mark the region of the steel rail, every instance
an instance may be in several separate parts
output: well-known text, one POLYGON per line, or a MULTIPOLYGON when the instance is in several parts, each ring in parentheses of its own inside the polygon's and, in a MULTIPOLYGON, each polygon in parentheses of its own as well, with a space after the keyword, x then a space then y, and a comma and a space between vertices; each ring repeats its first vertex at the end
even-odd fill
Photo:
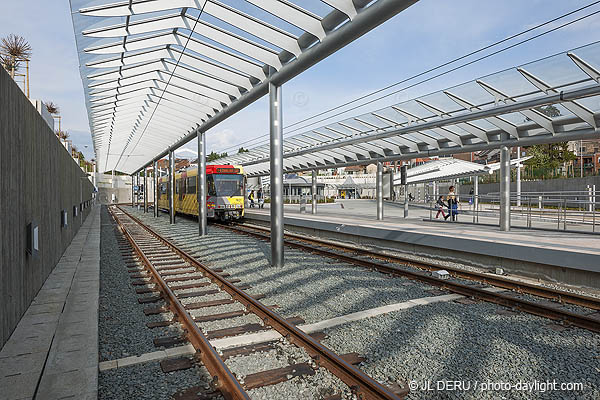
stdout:
POLYGON ((240 289, 181 249, 120 207, 117 208, 124 213, 155 237, 161 241, 188 262, 202 271, 207 277, 232 296, 233 299, 242 303, 246 309, 260 317, 264 323, 269 325, 292 343, 305 349, 313 358, 316 364, 324 367, 349 386, 353 393, 363 400, 398 400, 400 397, 353 366, 295 326, 289 323, 282 317, 240 289))
MULTIPOLYGON (((430 271, 444 269, 450 272, 453 277, 463 279, 471 280, 511 290, 518 292, 554 300, 563 303, 567 303, 584 307, 596 310, 600 310, 600 298, 591 297, 556 289, 544 287, 539 285, 517 281, 505 277, 492 275, 473 271, 469 271, 439 263, 433 260, 426 263, 415 261, 407 257, 395 255, 390 255, 367 249, 358 248, 354 246, 341 243, 333 243, 326 240, 322 240, 292 233, 285 233, 285 236, 292 238, 335 248, 343 251, 358 252, 364 255, 386 261, 401 263, 408 266, 430 271)), ((254 225, 243 224, 242 226, 263 231, 268 232, 270 228, 254 225)))
MULTIPOLYGON (((600 319, 567 311, 500 293, 495 293, 463 284, 437 278, 421 272, 407 270, 378 263, 374 261, 358 259, 352 256, 337 253, 301 243, 285 240, 284 243, 289 246, 361 266, 381 272, 405 277, 416 280, 469 297, 475 298, 550 319, 557 321, 563 321, 594 332, 600 332, 600 319)), ((265 234, 253 232, 236 227, 228 226, 220 226, 223 228, 255 236, 264 239, 269 239, 265 234)), ((360 249, 351 249, 356 252, 360 249)), ((332 246, 328 243, 323 245, 332 246)), ((492 284, 489 280, 487 283, 492 284)))
MULTIPOLYGON (((152 274, 161 291, 165 296, 169 307, 178 318, 179 322, 183 325, 188 339, 198 353, 201 360, 213 378, 213 384, 222 394, 227 399, 250 399, 236 378, 204 335, 191 316, 167 284, 160 275, 139 245, 131 232, 127 229, 125 225, 117 216, 112 207, 110 207, 109 211, 117 223, 121 231, 131 244, 134 250, 152 274)), ((132 218, 127 213, 123 213, 130 218, 132 218)))

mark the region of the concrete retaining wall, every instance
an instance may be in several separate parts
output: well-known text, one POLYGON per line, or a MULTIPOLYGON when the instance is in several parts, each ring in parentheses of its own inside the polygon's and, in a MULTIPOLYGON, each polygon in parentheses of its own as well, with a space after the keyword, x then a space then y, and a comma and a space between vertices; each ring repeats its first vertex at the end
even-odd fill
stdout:
POLYGON ((93 185, 57 139, 52 130, 4 69, 0 68, 0 347, 4 345, 11 333, 78 230, 82 220, 89 215, 90 207, 84 208, 74 219, 73 207, 79 207, 81 202, 91 199, 93 185), (35 258, 26 252, 27 225, 33 221, 37 221, 39 232, 39 252, 35 258), (61 227, 61 210, 66 210, 68 214, 68 226, 61 227))
MULTIPOLYGON (((596 185, 596 190, 600 192, 600 176, 587 176, 589 177, 578 178, 556 179, 537 181, 522 181, 521 186, 522 192, 545 192, 568 191, 586 191, 588 186, 596 185)), ((490 193, 499 193, 499 183, 492 183, 490 184, 479 184, 479 194, 484 195, 490 193)), ((464 184, 461 187, 461 194, 468 194, 472 186, 473 185, 464 184)), ((516 182, 511 182, 511 192, 516 193, 516 182)))
MULTIPOLYGON (((442 242, 440 236, 406 230, 348 224, 340 224, 334 221, 317 221, 307 218, 292 216, 284 216, 285 231, 341 242, 350 243, 366 247, 378 252, 404 255, 441 261, 457 262, 491 272, 500 267, 512 275, 582 287, 600 289, 600 267, 596 261, 597 255, 583 252, 571 252, 567 250, 483 240, 473 240, 457 236, 445 236, 442 242)), ((269 215, 247 211, 245 217, 247 222, 263 226, 269 226, 269 215)))
MULTIPOLYGON (((97 198, 99 203, 104 204, 127 203, 131 203, 132 191, 132 180, 130 176, 124 175, 117 175, 113 176, 107 173, 108 174, 96 174, 98 193, 97 198)), ((154 190, 153 179, 150 175, 148 178, 148 200, 149 204, 153 204, 154 200, 154 190)), ((138 197, 139 204, 143 205, 143 194, 141 188, 138 197)), ((140 180, 142 185, 144 181, 143 176, 140 180)))
MULTIPOLYGON (((96 177, 96 184, 98 188, 98 200, 101 204, 124 203, 131 203, 132 191, 131 184, 131 177, 124 175, 115 175, 113 178, 112 174, 102 174, 98 173, 96 177)), ((149 178, 149 184, 152 182, 149 178)))

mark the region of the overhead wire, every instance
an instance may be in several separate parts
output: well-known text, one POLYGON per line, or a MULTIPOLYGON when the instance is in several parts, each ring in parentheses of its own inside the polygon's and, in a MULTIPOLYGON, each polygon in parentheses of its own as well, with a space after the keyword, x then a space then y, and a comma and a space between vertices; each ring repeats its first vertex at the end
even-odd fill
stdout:
MULTIPOLYGON (((331 108, 286 126, 283 129, 291 128, 362 100, 437 70, 489 49, 567 17, 600 3, 600 0, 598 0, 549 20, 471 52, 446 62, 387 86, 356 98, 343 104, 331 108)), ((326 121, 330 119, 381 100, 406 90, 417 86, 450 73, 531 41, 550 33, 600 13, 600 9, 575 19, 508 46, 427 78, 414 83, 389 93, 313 122, 307 124, 284 133, 285 136, 318 123, 326 121)), ((268 136, 268 134, 264 134, 228 147, 218 151, 227 151, 253 142, 268 136)), ((262 144, 262 141, 254 145, 262 144)))
MULTIPOLYGON (((198 17, 196 19, 194 25, 190 31, 184 46, 171 73, 167 82, 151 115, 142 132, 139 136, 137 141, 131 151, 132 152, 135 150, 141 139, 145 133, 155 113, 158 108, 163 97, 167 89, 176 70, 180 63, 181 59, 185 52, 198 23, 200 18, 202 15, 204 9, 204 5, 199 11, 198 17)), ((120 157, 115 165, 115 170, 120 162, 126 149, 128 148, 129 141, 121 153, 120 157)))

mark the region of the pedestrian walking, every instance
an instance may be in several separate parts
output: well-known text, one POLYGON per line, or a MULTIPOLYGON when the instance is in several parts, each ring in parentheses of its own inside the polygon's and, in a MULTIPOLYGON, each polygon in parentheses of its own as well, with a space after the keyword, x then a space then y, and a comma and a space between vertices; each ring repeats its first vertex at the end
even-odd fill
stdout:
POLYGON ((437 209, 437 213, 435 218, 438 219, 440 212, 444 218, 445 220, 446 216, 446 215, 443 209, 447 207, 447 205, 444 201, 444 197, 440 195, 435 205, 437 209))
POLYGON ((254 208, 254 190, 251 190, 250 194, 248 195, 248 199, 250 202, 250 208, 254 208))

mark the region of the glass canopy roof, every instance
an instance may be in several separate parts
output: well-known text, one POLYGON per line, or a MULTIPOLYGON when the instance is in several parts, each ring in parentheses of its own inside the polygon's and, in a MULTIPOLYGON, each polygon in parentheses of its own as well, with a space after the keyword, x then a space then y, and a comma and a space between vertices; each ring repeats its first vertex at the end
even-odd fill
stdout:
MULTIPOLYGON (((600 137, 600 41, 585 46, 487 76, 447 89, 291 136, 284 139, 284 172, 288 172, 362 164, 380 161, 389 161, 426 156, 455 154, 509 146, 526 146, 534 144, 600 137)), ((244 165, 247 173, 254 176, 269 175, 269 148, 267 144, 253 148, 248 152, 225 157, 215 162, 244 165)))
POLYGON ((418 0, 110 0, 71 0, 71 10, 90 125, 99 171, 116 169, 130 174, 158 157, 167 149, 195 136, 198 130, 206 130, 267 93, 269 80, 280 85, 409 6, 418 0))

